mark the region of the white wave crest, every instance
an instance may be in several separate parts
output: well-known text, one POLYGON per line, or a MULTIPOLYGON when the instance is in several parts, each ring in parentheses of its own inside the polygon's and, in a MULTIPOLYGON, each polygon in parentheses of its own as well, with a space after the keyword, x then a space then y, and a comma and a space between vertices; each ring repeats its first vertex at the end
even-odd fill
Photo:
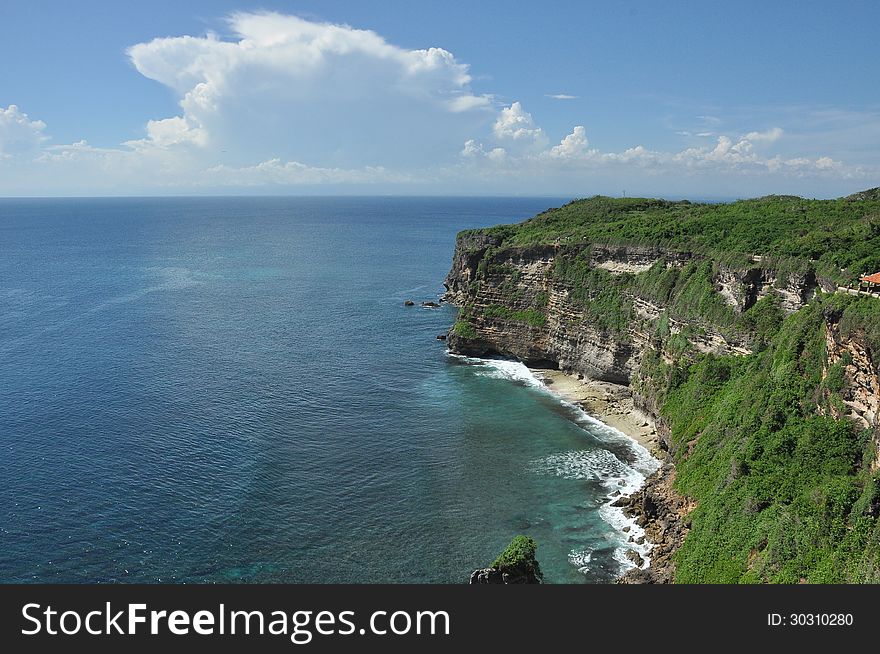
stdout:
POLYGON ((449 354, 474 366, 476 375, 500 379, 504 379, 542 390, 546 387, 535 374, 526 366, 520 362, 500 359, 488 359, 469 357, 459 355, 449 354))
POLYGON ((592 549, 587 548, 582 550, 573 550, 569 553, 568 558, 569 562, 578 569, 578 571, 584 574, 590 570, 589 565, 591 562, 593 551, 592 549))
POLYGON ((619 430, 604 423, 585 412, 582 408, 560 399, 562 403, 571 407, 575 413, 575 422, 595 437, 597 440, 611 444, 624 444, 633 455, 633 467, 646 476, 656 471, 660 466, 660 461, 653 457, 647 448, 619 430))
POLYGON ((596 480, 609 490, 618 490, 622 493, 635 492, 644 481, 644 476, 619 459, 610 450, 598 449, 566 451, 533 460, 528 467, 530 472, 538 474, 547 474, 567 479, 588 480, 596 480))

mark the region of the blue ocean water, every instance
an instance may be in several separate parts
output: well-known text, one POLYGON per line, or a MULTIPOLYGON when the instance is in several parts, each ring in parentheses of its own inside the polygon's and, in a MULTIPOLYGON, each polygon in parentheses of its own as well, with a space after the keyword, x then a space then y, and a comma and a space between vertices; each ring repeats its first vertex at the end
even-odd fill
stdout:
POLYGON ((454 321, 454 308, 403 307, 403 300, 436 300, 449 267, 457 230, 520 220, 563 200, 540 199, 324 198, 196 198, 190 199, 0 200, 0 581, 14 582, 465 582, 471 569, 485 565, 519 532, 539 541, 539 559, 549 582, 612 581, 623 565, 622 519, 607 506, 610 490, 639 483, 645 464, 629 443, 543 390, 526 368, 510 362, 483 362, 451 357, 436 337, 454 321))

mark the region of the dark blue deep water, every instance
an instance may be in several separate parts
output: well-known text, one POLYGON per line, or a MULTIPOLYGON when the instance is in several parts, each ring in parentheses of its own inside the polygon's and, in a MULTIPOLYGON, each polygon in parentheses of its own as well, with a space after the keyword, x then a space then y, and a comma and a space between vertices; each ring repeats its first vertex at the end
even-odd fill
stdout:
POLYGON ((436 300, 450 263, 457 230, 515 221, 562 202, 545 199, 221 198, 203 199, 0 200, 0 580, 7 582, 464 582, 472 568, 488 564, 514 534, 534 535, 548 582, 607 582, 620 572, 624 541, 620 520, 606 505, 610 489, 640 482, 638 451, 541 389, 523 366, 456 359, 435 338, 454 321, 454 308, 404 308, 403 300, 436 300))

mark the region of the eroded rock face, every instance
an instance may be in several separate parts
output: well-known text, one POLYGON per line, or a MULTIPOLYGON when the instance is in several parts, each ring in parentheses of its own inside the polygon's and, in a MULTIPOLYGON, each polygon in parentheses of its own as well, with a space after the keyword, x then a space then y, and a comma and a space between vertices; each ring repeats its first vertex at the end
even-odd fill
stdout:
POLYGON ((470 283, 475 280, 478 266, 489 247, 498 246, 500 238, 488 236, 482 233, 474 233, 476 234, 459 237, 456 242, 451 271, 445 282, 447 292, 444 298, 451 303, 460 304, 467 295, 470 283))
MULTIPOLYGON (((560 253, 559 246, 547 245, 497 250, 498 241, 478 234, 465 236, 458 241, 451 271, 446 280, 446 300, 472 309, 476 337, 466 339, 450 332, 448 343, 451 351, 472 356, 500 355, 516 358, 531 366, 563 369, 597 380, 629 384, 637 372, 642 354, 651 347, 651 321, 656 321, 667 309, 643 297, 629 296, 634 311, 641 320, 633 321, 626 334, 609 334, 585 321, 583 309, 570 298, 571 290, 553 275, 555 259, 560 253), (525 311, 540 305, 545 319, 536 321, 510 319, 510 312, 525 311), (482 260, 491 247, 491 265, 482 260), (508 312, 499 312, 499 306, 508 312)), ((657 247, 624 247, 594 246, 590 251, 591 263, 619 273, 647 270, 661 260, 668 266, 684 266, 692 257, 687 253, 669 252, 657 247)), ((711 325, 703 324, 689 335, 689 340, 699 352, 740 355, 750 353, 747 344, 732 340, 711 325)), ((676 334, 687 328, 688 324, 669 317, 670 333, 676 334)))
POLYGON ((771 268, 757 267, 744 270, 721 265, 715 280, 717 291, 725 301, 739 313, 746 311, 757 302, 768 295, 775 295, 780 299, 779 307, 787 314, 794 313, 812 299, 819 288, 826 290, 833 290, 835 286, 832 282, 818 279, 813 271, 781 273, 771 268))
POLYGON ((475 570, 470 577, 469 584, 504 584, 503 573, 495 568, 486 568, 475 570))
POLYGON ((613 274, 631 273, 635 274, 649 270, 653 265, 662 260, 668 266, 682 267, 693 257, 689 253, 675 252, 670 252, 656 246, 622 246, 594 245, 590 252, 591 266, 607 270, 613 274))
POLYGON ((695 505, 679 495, 672 488, 675 476, 674 465, 668 462, 647 479, 644 487, 632 495, 619 501, 626 514, 635 518, 644 529, 647 540, 653 544, 650 554, 651 560, 648 568, 628 570, 618 583, 674 583, 675 567, 673 555, 681 545, 689 530, 689 515, 695 505))
MULTIPOLYGON (((831 403, 831 411, 837 418, 848 417, 862 428, 872 430, 876 447, 878 453, 871 465, 872 470, 880 469, 880 430, 877 429, 880 424, 880 381, 872 353, 863 334, 858 332, 845 337, 841 332, 838 315, 832 311, 825 314, 826 324, 825 340, 826 350, 826 359, 823 371, 823 379, 827 381, 832 367, 838 364, 842 371, 839 390, 846 411, 838 411, 831 403)), ((823 411, 820 405, 817 410, 823 411)))
MULTIPOLYGON (((631 324, 627 334, 608 334, 585 321, 583 309, 570 299, 570 290, 553 275, 556 257, 563 253, 572 256, 572 249, 550 244, 499 249, 501 239, 475 231, 458 239, 450 273, 445 281, 447 301, 473 308, 476 337, 467 340, 450 334, 449 343, 451 351, 474 356, 500 355, 517 358, 533 366, 558 368, 582 374, 589 378, 625 384, 630 383, 639 366, 641 355, 651 346, 651 324, 669 309, 649 299, 632 294, 627 296, 638 319, 631 324), (540 305, 546 318, 542 321, 515 320, 496 310, 525 311, 540 305)), ((758 260, 753 268, 739 269, 719 264, 715 277, 716 292, 738 313, 745 312, 757 302, 771 294, 779 297, 779 306, 786 313, 793 313, 805 305, 819 289, 834 288, 832 283, 818 278, 812 271, 779 273, 758 260)), ((690 253, 669 251, 657 246, 621 246, 593 245, 588 249, 590 265, 617 274, 640 274, 660 262, 669 267, 682 267, 696 258, 690 253)), ((694 325, 668 315, 669 333, 676 334, 687 330, 689 343, 699 352, 723 355, 746 355, 751 351, 748 343, 737 340, 710 323, 694 325)))

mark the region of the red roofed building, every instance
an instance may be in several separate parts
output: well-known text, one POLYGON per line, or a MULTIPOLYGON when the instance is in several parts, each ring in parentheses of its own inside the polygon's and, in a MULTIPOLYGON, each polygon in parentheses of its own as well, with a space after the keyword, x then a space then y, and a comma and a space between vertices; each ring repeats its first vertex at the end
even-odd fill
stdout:
POLYGON ((869 275, 863 276, 860 278, 861 286, 866 287, 870 291, 876 291, 880 286, 880 273, 876 273, 869 275))

